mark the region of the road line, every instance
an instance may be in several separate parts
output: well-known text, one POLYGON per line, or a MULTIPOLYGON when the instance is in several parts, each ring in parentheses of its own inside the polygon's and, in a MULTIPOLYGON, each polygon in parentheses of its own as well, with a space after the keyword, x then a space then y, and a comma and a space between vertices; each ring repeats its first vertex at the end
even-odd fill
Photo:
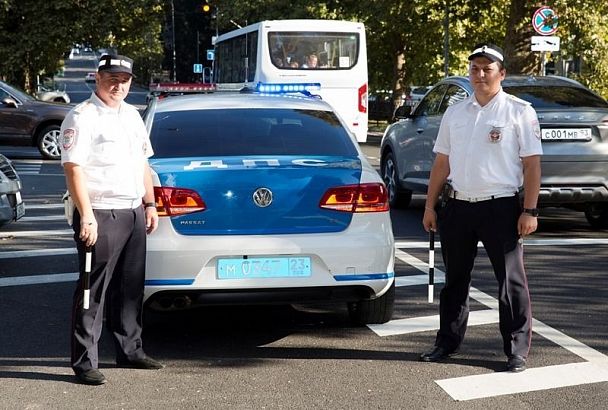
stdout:
POLYGON ((27 202, 27 198, 23 200, 26 202, 26 208, 27 210, 38 209, 59 209, 59 208, 63 209, 64 207, 63 203, 43 204, 30 204, 27 202))
POLYGON ((77 280, 79 275, 76 271, 72 273, 51 274, 45 275, 32 275, 28 276, 12 277, 0 278, 0 287, 20 286, 25 285, 45 284, 65 282, 69 282, 77 280))
MULTIPOLYGON (((537 239, 524 239, 524 246, 571 246, 580 245, 578 246, 587 245, 608 245, 608 238, 576 238, 566 239, 541 238, 537 239)), ((429 241, 395 241, 395 248, 420 249, 428 249, 429 245, 429 241)), ((440 242, 435 242, 435 250, 442 248, 440 242)), ((483 246, 479 241, 478 247, 482 248, 483 246)))
POLYGON ((13 251, 8 251, 0 252, 0 259, 8 259, 28 257, 53 256, 73 254, 76 254, 77 252, 76 248, 59 248, 55 249, 45 249, 35 250, 13 251))
POLYGON ((583 362, 535 368, 531 368, 522 373, 499 372, 448 379, 438 380, 435 382, 446 391, 455 400, 461 401, 535 391, 608 381, 608 367, 590 362, 583 362))
MULTIPOLYGON (((384 324, 368 325, 368 327, 378 335, 382 337, 428 331, 439 330, 439 315, 433 315, 431 316, 416 317, 410 318, 393 320, 384 324)), ((498 323, 498 311, 487 309, 470 312, 468 325, 482 325, 498 323)))
POLYGON ((47 215, 45 216, 35 216, 29 217, 27 216, 20 219, 21 222, 45 221, 58 220, 64 220, 66 219, 64 215, 47 215))
POLYGON ((31 231, 20 231, 4 232, 0 232, 0 239, 4 238, 19 237, 27 237, 48 236, 69 235, 73 235, 74 231, 71 229, 67 229, 65 230, 53 230, 31 231))

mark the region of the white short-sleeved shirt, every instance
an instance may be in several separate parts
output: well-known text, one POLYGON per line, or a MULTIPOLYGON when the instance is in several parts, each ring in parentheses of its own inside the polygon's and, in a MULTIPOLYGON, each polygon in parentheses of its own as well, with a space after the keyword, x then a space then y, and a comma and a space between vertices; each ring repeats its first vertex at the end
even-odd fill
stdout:
POLYGON ((116 109, 109 108, 93 93, 91 98, 74 107, 65 118, 61 127, 62 148, 61 159, 62 165, 69 162, 81 166, 87 178, 87 188, 93 209, 126 209, 139 207, 145 193, 144 178, 144 163, 153 153, 146 128, 140 115, 136 108, 124 102, 116 109))
POLYGON ((540 128, 536 112, 528 102, 506 93, 502 90, 487 104, 482 107, 477 101, 474 95, 448 108, 443 117, 433 151, 449 156, 450 173, 449 178, 455 190, 469 197, 478 197, 505 194, 516 191, 523 185, 523 169, 521 158, 536 155, 542 155, 540 128))

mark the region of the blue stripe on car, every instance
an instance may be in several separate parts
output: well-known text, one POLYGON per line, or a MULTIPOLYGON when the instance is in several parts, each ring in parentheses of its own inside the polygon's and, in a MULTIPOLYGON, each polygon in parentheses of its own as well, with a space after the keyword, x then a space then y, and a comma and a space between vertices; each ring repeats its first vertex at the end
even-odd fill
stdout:
POLYGON ((384 280, 389 279, 395 277, 393 272, 388 273, 369 274, 353 275, 334 275, 334 279, 337 281, 351 281, 372 280, 384 280))
POLYGON ((187 285, 191 285, 194 283, 194 279, 163 279, 161 280, 146 280, 145 283, 146 286, 172 286, 187 285))

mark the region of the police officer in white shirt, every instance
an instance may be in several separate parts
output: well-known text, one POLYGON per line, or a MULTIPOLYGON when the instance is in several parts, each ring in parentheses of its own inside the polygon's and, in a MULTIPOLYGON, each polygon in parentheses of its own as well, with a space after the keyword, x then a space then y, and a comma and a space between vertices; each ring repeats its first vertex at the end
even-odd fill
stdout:
POLYGON ((154 232, 158 223, 151 173, 147 160, 153 153, 145 126, 136 108, 124 102, 132 81, 132 60, 125 56, 106 54, 100 58, 96 78, 96 89, 89 99, 78 105, 67 115, 61 127, 62 143, 62 162, 69 192, 76 206, 73 219, 74 237, 77 246, 81 276, 74 295, 72 318, 71 365, 79 382, 96 386, 105 383, 106 379, 98 369, 98 343, 102 330, 105 301, 109 303, 107 322, 115 342, 117 366, 147 369, 162 369, 162 364, 146 355, 142 347, 142 310, 146 249, 146 233, 154 232), (88 308, 83 307, 83 275, 85 264, 85 247, 93 247, 90 279, 90 304, 88 308))
POLYGON ((431 172, 423 221, 426 231, 439 229, 446 276, 445 284, 440 293, 440 326, 433 350, 420 356, 420 360, 428 362, 439 362, 457 353, 464 338, 469 312, 469 290, 478 241, 482 242, 490 260, 499 286, 499 318, 504 352, 507 357, 507 370, 514 372, 525 370, 531 341, 531 310, 527 280, 523 263, 523 237, 536 231, 538 212, 536 208, 541 176, 540 157, 542 153, 539 124, 536 113, 529 103, 504 92, 500 84, 507 74, 503 65, 503 51, 494 44, 484 43, 476 46, 470 55, 469 78, 475 93, 467 99, 448 108, 442 120, 434 150, 436 157, 431 172), (437 215, 435 208, 445 184, 449 181, 450 185, 447 202, 437 215), (523 185, 523 203, 518 193, 523 185))

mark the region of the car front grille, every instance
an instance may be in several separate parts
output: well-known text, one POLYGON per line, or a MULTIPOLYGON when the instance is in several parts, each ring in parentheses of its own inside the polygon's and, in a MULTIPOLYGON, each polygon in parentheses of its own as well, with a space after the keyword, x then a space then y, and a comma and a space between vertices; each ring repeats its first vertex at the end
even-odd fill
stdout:
POLYGON ((19 177, 17 175, 15 170, 10 163, 6 157, 2 156, 0 156, 0 172, 4 174, 9 180, 19 180, 19 177))

